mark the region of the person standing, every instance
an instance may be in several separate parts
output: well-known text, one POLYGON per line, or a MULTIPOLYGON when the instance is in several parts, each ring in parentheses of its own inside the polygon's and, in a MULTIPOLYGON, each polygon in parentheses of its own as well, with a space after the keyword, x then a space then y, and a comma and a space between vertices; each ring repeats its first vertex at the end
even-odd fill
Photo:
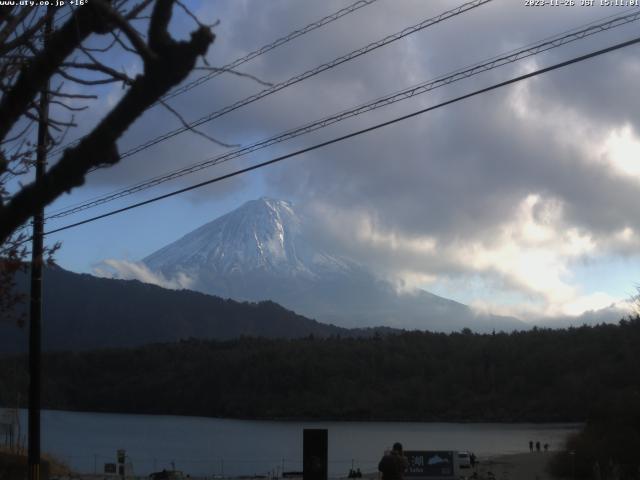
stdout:
POLYGON ((533 452, 533 448, 534 444, 533 441, 530 440, 529 442, 529 446, 530 452, 533 452))
POLYGON ((536 451, 539 452, 540 452, 541 448, 541 445, 539 441, 536 441, 535 447, 536 445, 536 451))
POLYGON ((392 450, 384 455, 380 461, 377 469, 382 472, 383 480, 403 480, 405 471, 408 466, 408 459, 403 454, 403 448, 401 443, 395 442, 393 446, 392 450))

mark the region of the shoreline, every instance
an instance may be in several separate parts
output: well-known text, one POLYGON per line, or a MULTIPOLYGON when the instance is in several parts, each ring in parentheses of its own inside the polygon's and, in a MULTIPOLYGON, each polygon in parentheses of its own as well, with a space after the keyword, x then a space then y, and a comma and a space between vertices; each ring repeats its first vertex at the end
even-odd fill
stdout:
MULTIPOLYGON (((474 470, 460 471, 460 478, 483 480, 521 480, 525 479, 546 480, 562 480, 552 476, 546 470, 548 464, 556 452, 550 451, 548 452, 529 452, 514 454, 499 455, 482 458, 474 470), (477 476, 472 476, 475 471, 477 476)), ((282 480, 283 477, 257 476, 248 475, 244 476, 215 476, 191 476, 190 480, 282 480)), ((109 476, 102 474, 82 474, 74 473, 67 476, 58 477, 59 479, 80 480, 107 480, 120 477, 109 476)), ((363 472, 363 480, 380 480, 380 475, 376 472, 363 472)), ((135 475, 126 477, 127 480, 148 480, 148 475, 141 476, 135 475)), ((345 476, 329 477, 330 480, 347 480, 345 476)), ((303 477, 291 477, 291 480, 301 480, 303 477)))
MULTIPOLYGON (((141 416, 154 417, 171 417, 231 421, 271 422, 276 423, 355 423, 359 424, 370 423, 397 423, 410 424, 415 423, 471 425, 530 425, 534 426, 545 425, 553 425, 575 427, 581 427, 586 424, 586 420, 567 420, 521 419, 515 420, 506 418, 498 419, 454 419, 440 418, 436 419, 420 418, 409 419, 405 418, 389 418, 385 417, 375 418, 329 417, 309 417, 305 416, 277 417, 256 416, 219 417, 195 414, 128 412, 112 410, 76 410, 61 408, 53 408, 43 407, 42 411, 58 413, 71 413, 101 415, 141 416)), ((0 411, 11 409, 16 407, 8 407, 0 404, 0 411)), ((28 411, 27 406, 20 406, 17 411, 28 411)))
POLYGON ((542 452, 535 451, 522 453, 492 456, 485 459, 481 459, 479 465, 475 468, 479 479, 492 479, 491 472, 496 479, 514 480, 523 479, 550 480, 558 480, 546 471, 548 464, 553 457, 556 451, 542 452))
MULTIPOLYGON (((547 472, 547 465, 557 451, 535 452, 496 455, 480 458, 478 463, 474 469, 461 470, 459 478, 464 479, 491 480, 520 480, 524 479, 547 480, 560 480, 547 472)), ((71 471, 67 466, 52 458, 47 458, 54 463, 52 478, 58 480, 111 480, 121 478, 117 476, 101 473, 84 473, 71 471)), ((241 475, 237 476, 211 475, 198 475, 188 476, 186 471, 181 478, 177 476, 175 480, 282 480, 287 477, 265 475, 241 475)), ((380 472, 363 472, 362 480, 381 480, 380 472)), ((149 475, 132 474, 125 477, 126 480, 149 480, 149 475)), ((347 480, 346 476, 330 477, 329 480, 347 480)), ((288 477, 291 480, 302 480, 301 476, 288 477)))

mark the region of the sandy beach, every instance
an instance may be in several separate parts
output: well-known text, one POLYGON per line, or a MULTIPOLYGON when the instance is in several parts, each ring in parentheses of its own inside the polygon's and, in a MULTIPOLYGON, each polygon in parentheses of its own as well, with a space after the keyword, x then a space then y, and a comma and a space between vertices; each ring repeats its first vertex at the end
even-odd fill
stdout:
POLYGON ((553 452, 534 452, 527 453, 499 456, 481 460, 480 464, 475 468, 478 474, 478 478, 483 479, 492 478, 491 473, 496 480, 557 480, 546 471, 547 464, 553 456, 553 452))
MULTIPOLYGON (((555 452, 534 452, 530 453, 514 454, 480 458, 480 463, 476 466, 477 480, 563 480, 552 476, 546 471, 547 464, 551 459, 555 452)), ((368 480, 380 480, 381 476, 378 472, 365 474, 364 478, 368 480)), ((474 469, 461 472, 461 478, 473 478, 474 469)))

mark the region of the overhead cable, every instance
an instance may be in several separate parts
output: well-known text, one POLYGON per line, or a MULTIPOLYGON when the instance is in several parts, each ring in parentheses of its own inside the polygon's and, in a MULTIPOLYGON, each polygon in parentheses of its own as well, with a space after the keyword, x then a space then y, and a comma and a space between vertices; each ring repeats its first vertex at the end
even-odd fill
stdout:
POLYGON ((138 153, 150 147, 229 113, 272 94, 347 62, 429 27, 469 11, 492 1, 493 0, 473 0, 414 25, 406 28, 401 31, 374 42, 300 74, 294 76, 282 82, 278 83, 259 92, 220 109, 179 128, 165 133, 140 145, 136 146, 121 154, 122 159, 138 153))
POLYGON ((565 61, 498 83, 423 109, 345 135, 279 156, 269 160, 174 191, 143 201, 77 222, 45 232, 44 236, 73 228, 146 205, 199 188, 261 168, 352 138, 426 113, 481 94, 555 70, 574 64, 623 48, 640 43, 640 36, 630 40, 565 61))
POLYGON ((77 213, 150 188, 166 182, 248 154, 273 145, 320 129, 339 122, 385 106, 423 94, 435 89, 484 72, 530 57, 604 31, 621 26, 640 19, 640 10, 635 13, 618 17, 572 33, 550 38, 544 41, 521 48, 464 69, 460 69, 453 72, 385 96, 361 105, 264 139, 231 152, 212 157, 196 164, 176 170, 172 172, 152 178, 134 185, 58 211, 47 216, 47 219, 55 219, 77 213))
POLYGON ((293 32, 251 52, 243 57, 237 59, 217 70, 208 73, 170 92, 163 97, 163 100, 167 100, 186 92, 226 71, 232 70, 243 64, 288 42, 305 34, 323 26, 374 2, 378 0, 359 0, 351 5, 293 32))
MULTIPOLYGON (((161 100, 168 100, 184 93, 210 80, 223 73, 231 71, 243 64, 280 46, 349 14, 354 12, 365 6, 372 4, 379 0, 358 0, 352 4, 290 33, 241 57, 190 82, 177 88, 161 97, 161 100)), ((78 143, 83 138, 80 138, 68 143, 53 150, 51 154, 57 154, 69 147, 78 143)), ((159 104, 159 101, 147 108, 147 110, 159 104)))

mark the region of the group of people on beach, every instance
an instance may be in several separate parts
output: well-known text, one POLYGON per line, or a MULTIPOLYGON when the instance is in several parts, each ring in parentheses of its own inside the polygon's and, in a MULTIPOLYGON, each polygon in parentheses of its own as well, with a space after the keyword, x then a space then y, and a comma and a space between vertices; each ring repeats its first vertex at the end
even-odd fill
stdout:
MULTIPOLYGON (((542 451, 541 450, 541 445, 540 441, 536 441, 535 444, 535 450, 538 452, 542 451)), ((534 452, 534 442, 530 440, 529 443, 529 448, 530 452, 534 452)), ((545 443, 543 446, 545 452, 547 452, 549 448, 549 444, 545 443)))
POLYGON ((362 478, 362 473, 360 469, 360 468, 355 469, 355 471, 352 467, 349 471, 348 476, 349 479, 360 478, 362 478))

